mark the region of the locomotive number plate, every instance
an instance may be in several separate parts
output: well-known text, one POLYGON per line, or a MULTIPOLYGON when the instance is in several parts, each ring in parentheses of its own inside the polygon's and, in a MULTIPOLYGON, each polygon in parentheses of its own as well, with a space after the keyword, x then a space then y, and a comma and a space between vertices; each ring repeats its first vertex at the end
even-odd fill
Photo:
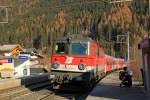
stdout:
POLYGON ((63 69, 70 70, 77 70, 75 66, 69 65, 65 65, 63 69))

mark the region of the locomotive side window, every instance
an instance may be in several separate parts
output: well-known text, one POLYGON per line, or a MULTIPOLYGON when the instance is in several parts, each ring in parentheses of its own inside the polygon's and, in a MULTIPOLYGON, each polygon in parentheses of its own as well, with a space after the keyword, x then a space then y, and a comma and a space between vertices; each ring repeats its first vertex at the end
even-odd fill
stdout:
POLYGON ((69 48, 68 50, 68 45, 65 43, 56 43, 54 53, 57 54, 68 54, 69 48))
POLYGON ((88 53, 88 51, 87 44, 83 43, 72 43, 71 50, 71 54, 73 54, 77 55, 75 54, 80 55, 87 55, 88 53))

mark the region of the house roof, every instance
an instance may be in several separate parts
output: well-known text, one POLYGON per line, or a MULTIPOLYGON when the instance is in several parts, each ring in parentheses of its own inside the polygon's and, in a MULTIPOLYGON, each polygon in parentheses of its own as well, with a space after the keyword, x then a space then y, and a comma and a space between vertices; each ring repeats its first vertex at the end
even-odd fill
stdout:
POLYGON ((17 44, 13 44, 15 45, 4 45, 0 46, 0 51, 10 51, 17 47, 17 46, 21 46, 17 44))
POLYGON ((34 48, 27 48, 23 49, 23 51, 28 52, 32 53, 31 52, 37 53, 37 50, 34 48))

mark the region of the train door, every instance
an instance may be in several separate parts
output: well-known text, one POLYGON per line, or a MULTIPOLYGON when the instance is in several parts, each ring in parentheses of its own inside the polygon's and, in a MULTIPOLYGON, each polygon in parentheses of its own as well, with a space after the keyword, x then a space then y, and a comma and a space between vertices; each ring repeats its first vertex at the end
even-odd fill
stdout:
POLYGON ((95 48, 94 52, 95 58, 95 78, 98 79, 100 78, 100 70, 99 67, 100 69, 99 59, 100 61, 99 56, 99 48, 97 44, 95 44, 95 48))
POLYGON ((104 49, 100 47, 99 48, 99 58, 98 56, 99 60, 98 62, 99 64, 99 73, 100 75, 104 75, 105 67, 106 63, 105 62, 105 58, 104 49))
POLYGON ((106 72, 110 72, 112 69, 112 57, 107 55, 106 62, 107 66, 106 64, 106 72))
POLYGON ((116 68, 116 60, 117 59, 113 58, 112 63, 112 70, 115 70, 116 68))

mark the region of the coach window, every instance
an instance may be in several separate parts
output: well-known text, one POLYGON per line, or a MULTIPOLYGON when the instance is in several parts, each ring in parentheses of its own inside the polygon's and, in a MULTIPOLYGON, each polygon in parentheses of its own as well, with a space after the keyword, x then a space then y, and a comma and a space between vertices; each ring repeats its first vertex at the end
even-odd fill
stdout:
POLYGON ((99 50, 101 51, 99 51, 99 56, 102 57, 104 56, 104 51, 99 50))

